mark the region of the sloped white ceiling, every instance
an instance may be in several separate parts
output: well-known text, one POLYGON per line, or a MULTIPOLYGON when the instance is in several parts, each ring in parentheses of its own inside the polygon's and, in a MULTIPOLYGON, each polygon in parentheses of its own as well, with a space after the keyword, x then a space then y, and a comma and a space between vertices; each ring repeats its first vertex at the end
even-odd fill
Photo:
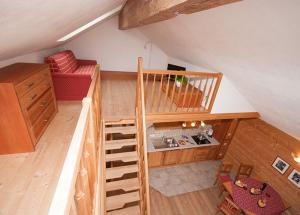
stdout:
POLYGON ((240 91, 261 114, 263 119, 300 139, 300 0, 294 0, 285 1, 279 0, 244 0, 244 1, 190 15, 180 15, 173 19, 139 28, 141 31, 170 56, 181 59, 199 66, 205 67, 222 72, 237 86, 240 91))
POLYGON ((125 0, 43 0, 25 0, 23 1, 1 0, 0 5, 0 60, 4 60, 10 58, 35 51, 59 45, 56 41, 62 37, 99 16, 115 8, 125 2, 125 0))

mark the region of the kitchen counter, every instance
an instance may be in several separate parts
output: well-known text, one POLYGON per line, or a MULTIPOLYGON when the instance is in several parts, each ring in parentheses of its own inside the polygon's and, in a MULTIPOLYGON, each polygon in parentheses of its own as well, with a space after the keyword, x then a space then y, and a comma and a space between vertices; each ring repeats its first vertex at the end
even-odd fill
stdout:
POLYGON ((200 129, 185 129, 177 128, 161 130, 157 130, 152 126, 150 126, 147 130, 147 135, 148 133, 147 140, 147 151, 151 153, 152 152, 156 152, 167 151, 184 149, 195 148, 203 147, 216 146, 220 144, 215 138, 212 138, 208 137, 205 133, 204 136, 212 143, 208 144, 204 144, 198 145, 196 143, 191 136, 196 135, 202 130, 200 129), (183 140, 182 135, 184 135, 188 137, 188 142, 184 145, 179 144, 179 147, 155 149, 153 143, 155 141, 162 141, 163 136, 164 137, 173 137, 178 143, 178 140, 183 140))

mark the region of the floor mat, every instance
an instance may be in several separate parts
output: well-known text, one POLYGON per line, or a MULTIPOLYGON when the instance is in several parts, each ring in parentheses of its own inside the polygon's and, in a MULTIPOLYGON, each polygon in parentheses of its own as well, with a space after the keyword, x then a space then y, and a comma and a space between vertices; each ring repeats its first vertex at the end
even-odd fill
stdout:
POLYGON ((166 196, 169 197, 186 193, 196 191, 213 187, 213 185, 218 168, 220 164, 220 161, 205 161, 201 162, 186 164, 167 167, 153 168, 149 169, 149 182, 152 187, 166 196))

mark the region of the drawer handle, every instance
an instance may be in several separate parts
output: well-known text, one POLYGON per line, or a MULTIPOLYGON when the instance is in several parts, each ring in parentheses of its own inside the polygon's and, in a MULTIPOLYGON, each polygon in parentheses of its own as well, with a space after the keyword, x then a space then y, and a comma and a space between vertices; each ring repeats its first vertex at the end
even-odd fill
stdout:
POLYGON ((28 83, 27 87, 30 88, 34 85, 34 82, 33 82, 29 84, 28 83))
POLYGON ((48 122, 49 119, 45 119, 42 121, 47 122, 48 122))
POLYGON ((48 102, 42 102, 40 105, 40 107, 44 107, 48 105, 48 102))
POLYGON ((34 100, 37 96, 37 94, 36 94, 32 96, 31 99, 34 100))

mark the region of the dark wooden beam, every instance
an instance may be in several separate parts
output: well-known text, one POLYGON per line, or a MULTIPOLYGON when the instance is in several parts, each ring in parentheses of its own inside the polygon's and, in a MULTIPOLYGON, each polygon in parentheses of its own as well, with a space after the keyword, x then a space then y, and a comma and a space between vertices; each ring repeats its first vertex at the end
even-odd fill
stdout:
POLYGON ((173 18, 174 17, 179 14, 189 14, 213 8, 227 4, 240 1, 242 0, 127 0, 124 6, 119 15, 119 28, 123 30, 132 28, 153 23, 173 18))

